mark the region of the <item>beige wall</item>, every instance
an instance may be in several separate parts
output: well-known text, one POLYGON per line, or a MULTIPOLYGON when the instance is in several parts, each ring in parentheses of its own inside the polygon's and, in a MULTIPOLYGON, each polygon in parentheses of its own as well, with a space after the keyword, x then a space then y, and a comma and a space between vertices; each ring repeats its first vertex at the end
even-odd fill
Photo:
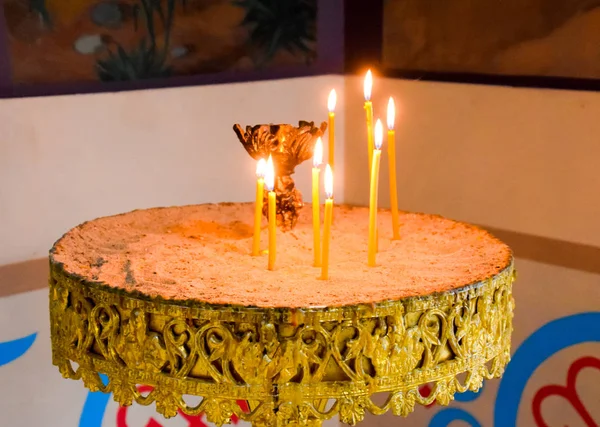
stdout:
MULTIPOLYGON (((79 223, 100 216, 146 207, 207 202, 252 200, 254 193, 254 164, 231 130, 234 123, 247 124, 287 122, 294 123, 301 119, 320 121, 327 119, 326 103, 329 90, 335 86, 343 103, 343 76, 325 76, 275 81, 90 95, 0 100, 0 265, 43 257, 61 234, 79 223)), ((310 162, 306 162, 296 174, 298 184, 309 201, 310 194, 310 162)), ((335 194, 342 195, 343 170, 338 168, 335 194)), ((343 117, 339 117, 337 131, 341 142, 344 135, 343 117)), ((335 153, 341 160, 344 156, 342 147, 335 153)))
MULTIPOLYGON (((347 202, 364 204, 368 195, 361 78, 328 76, 265 82, 93 95, 0 100, 0 265, 42 257, 57 237, 75 224, 102 215, 151 206, 226 200, 238 201, 251 199, 253 164, 233 135, 232 123, 292 122, 300 118, 320 120, 324 116, 328 89, 336 86, 344 111, 338 114, 338 163, 336 200, 341 200, 343 164, 348 171, 344 194, 347 202), (341 143, 344 139, 347 147, 345 156, 341 143), (344 131, 344 115, 349 127, 344 131)), ((401 109, 398 127, 398 183, 400 208, 438 213, 466 221, 580 243, 600 246, 600 177, 596 167, 600 156, 600 94, 593 93, 413 82, 376 78, 374 90, 375 115, 384 118, 387 95, 394 95, 401 109)), ((388 204, 387 161, 384 155, 381 179, 381 204, 388 204)), ((306 164, 297 172, 297 181, 308 199, 306 164)))
MULTIPOLYGON (((402 209, 439 213, 452 218, 499 228, 591 245, 600 246, 600 93, 531 89, 408 81, 376 78, 374 86, 374 114, 385 122, 385 109, 389 95, 394 96, 401 110, 398 122, 397 151, 399 203, 402 209)), ((359 100, 362 96, 362 77, 346 78, 346 98, 358 100, 346 106, 346 119, 353 131, 347 130, 345 163, 348 171, 345 192, 346 202, 365 203, 368 197, 367 154, 363 108, 359 100)), ((383 156, 380 192, 382 205, 388 205, 387 159, 383 156)))

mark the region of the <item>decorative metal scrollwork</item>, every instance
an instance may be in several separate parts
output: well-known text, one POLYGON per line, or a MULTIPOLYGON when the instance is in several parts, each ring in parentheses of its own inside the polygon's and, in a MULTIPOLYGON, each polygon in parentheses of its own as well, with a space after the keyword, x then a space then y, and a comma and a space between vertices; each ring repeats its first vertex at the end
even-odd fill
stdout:
POLYGON ((334 308, 270 309, 204 305, 177 305, 164 300, 135 296, 95 283, 84 283, 65 273, 61 266, 51 264, 50 305, 53 361, 65 378, 81 379, 90 390, 112 392, 115 400, 122 405, 156 403, 157 411, 169 418, 179 411, 192 415, 205 411, 209 421, 219 425, 228 423, 234 414, 256 426, 291 425, 318 426, 324 420, 338 414, 343 422, 353 425, 363 419, 366 412, 381 414, 391 410, 396 415, 407 416, 417 404, 427 405, 435 401, 446 406, 457 392, 480 389, 484 379, 501 376, 509 359, 513 309, 512 288, 514 269, 512 264, 492 279, 451 292, 376 304, 334 308), (386 403, 377 406, 371 399, 372 394, 389 392, 386 403), (196 406, 188 406, 183 395, 200 395, 204 399, 196 406), (433 390, 427 398, 419 393, 419 385, 433 383, 433 390), (137 384, 150 384, 154 388, 147 396, 139 393, 137 384), (235 403, 239 400, 247 401, 249 410, 244 411, 235 403), (105 386, 100 380, 99 373, 107 374, 109 381, 105 386), (457 378, 461 373, 467 373, 463 383, 457 378), (79 364, 75 370, 70 361, 79 364))

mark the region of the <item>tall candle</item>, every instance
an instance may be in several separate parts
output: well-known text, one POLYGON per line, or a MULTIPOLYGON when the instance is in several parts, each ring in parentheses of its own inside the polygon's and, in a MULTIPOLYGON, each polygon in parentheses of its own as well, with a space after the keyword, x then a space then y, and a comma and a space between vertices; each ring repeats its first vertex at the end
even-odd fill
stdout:
POLYGON ((398 205, 397 185, 396 166, 395 137, 395 132, 394 128, 395 120, 395 106, 393 98, 389 98, 387 113, 388 137, 388 151, 389 173, 390 201, 392 220, 393 239, 395 240, 400 239, 399 230, 398 205))
POLYGON ((335 109, 336 105, 337 97, 335 89, 332 89, 329 95, 328 100, 328 112, 329 110, 328 119, 329 130, 328 139, 328 163, 334 170, 335 150, 335 109))
POLYGON ((257 163, 256 172, 257 180, 255 205, 254 228, 252 255, 256 256, 260 254, 260 238, 262 219, 262 214, 264 191, 264 180, 266 165, 265 159, 260 159, 257 163))
POLYGON ((371 100, 371 95, 373 82, 371 70, 368 70, 365 76, 363 90, 364 88, 364 98, 365 100, 364 107, 366 114, 367 133, 368 149, 369 169, 369 173, 371 173, 372 161, 374 147, 373 136, 373 108, 371 100))
POLYGON ((320 229, 320 206, 319 185, 320 167, 323 157, 323 146, 321 137, 319 137, 315 145, 313 158, 312 181, 312 197, 313 219, 313 242, 314 260, 313 265, 317 267, 321 266, 321 252, 320 229))
POLYGON ((325 172, 325 191, 326 195, 325 208, 324 231, 323 236, 323 249, 321 273, 321 279, 327 280, 329 277, 329 258, 331 234, 331 228, 333 213, 333 174, 330 165, 327 165, 325 172))
POLYGON ((269 236, 268 243, 269 241, 268 264, 268 269, 273 270, 275 265, 276 255, 276 194, 274 190, 275 174, 274 166, 272 156, 269 155, 264 181, 265 181, 265 185, 268 191, 268 226, 269 236))
POLYGON ((375 126, 375 148, 373 152, 371 173, 370 186, 369 223, 368 259, 368 265, 372 267, 376 265, 376 258, 378 242, 377 223, 378 195, 378 186, 381 149, 383 138, 383 129, 381 121, 378 119, 375 126))

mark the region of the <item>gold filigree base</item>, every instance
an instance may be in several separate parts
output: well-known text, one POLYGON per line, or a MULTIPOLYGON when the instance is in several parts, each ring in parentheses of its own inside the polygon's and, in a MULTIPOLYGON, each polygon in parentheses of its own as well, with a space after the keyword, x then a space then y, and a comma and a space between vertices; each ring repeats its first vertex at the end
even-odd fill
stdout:
POLYGON ((65 378, 82 379, 86 387, 93 391, 111 392, 118 403, 123 405, 156 403, 156 410, 166 417, 175 416, 178 411, 193 415, 205 412, 208 420, 218 425, 229 423, 233 414, 255 426, 317 426, 338 414, 342 422, 353 425, 362 420, 366 411, 379 415, 391 410, 395 415, 408 416, 417 404, 428 405, 434 402, 447 406, 455 393, 480 389, 483 380, 501 376, 510 358, 513 307, 512 288, 514 269, 512 264, 494 278, 452 292, 368 305, 294 310, 210 305, 194 302, 173 302, 127 293, 101 284, 86 282, 65 272, 60 264, 51 263, 50 290, 50 313, 53 362, 65 378), (419 386, 430 383, 433 387, 428 397, 421 396, 419 386), (186 395, 202 396, 201 402, 194 405, 186 403, 186 395), (373 403, 372 396, 380 393, 388 395, 383 404, 373 403), (154 388, 147 395, 138 392, 138 385, 149 385, 154 388), (100 372, 108 377, 108 385, 102 384, 100 372))

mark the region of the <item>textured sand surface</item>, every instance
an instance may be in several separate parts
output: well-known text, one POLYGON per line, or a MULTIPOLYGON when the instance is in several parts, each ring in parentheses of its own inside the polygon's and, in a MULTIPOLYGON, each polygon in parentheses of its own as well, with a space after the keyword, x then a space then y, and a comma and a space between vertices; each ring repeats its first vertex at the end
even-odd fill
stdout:
MULTIPOLYGON (((512 258, 510 249, 485 231, 469 225, 432 215, 401 213, 401 240, 391 241, 391 216, 386 210, 379 213, 380 241, 377 267, 367 267, 368 209, 336 205, 332 231, 330 281, 319 280, 320 269, 312 267, 312 221, 310 204, 304 207, 297 227, 289 233, 278 232, 276 271, 267 271, 267 255, 251 257, 253 204, 213 204, 204 205, 143 210, 87 222, 70 231, 55 244, 52 256, 54 262, 62 263, 66 272, 117 288, 175 300, 196 300, 210 303, 265 307, 287 307, 336 306, 379 302, 459 288, 491 277, 508 266, 512 258)), ((268 233, 263 219, 262 246, 266 249, 268 233)))

